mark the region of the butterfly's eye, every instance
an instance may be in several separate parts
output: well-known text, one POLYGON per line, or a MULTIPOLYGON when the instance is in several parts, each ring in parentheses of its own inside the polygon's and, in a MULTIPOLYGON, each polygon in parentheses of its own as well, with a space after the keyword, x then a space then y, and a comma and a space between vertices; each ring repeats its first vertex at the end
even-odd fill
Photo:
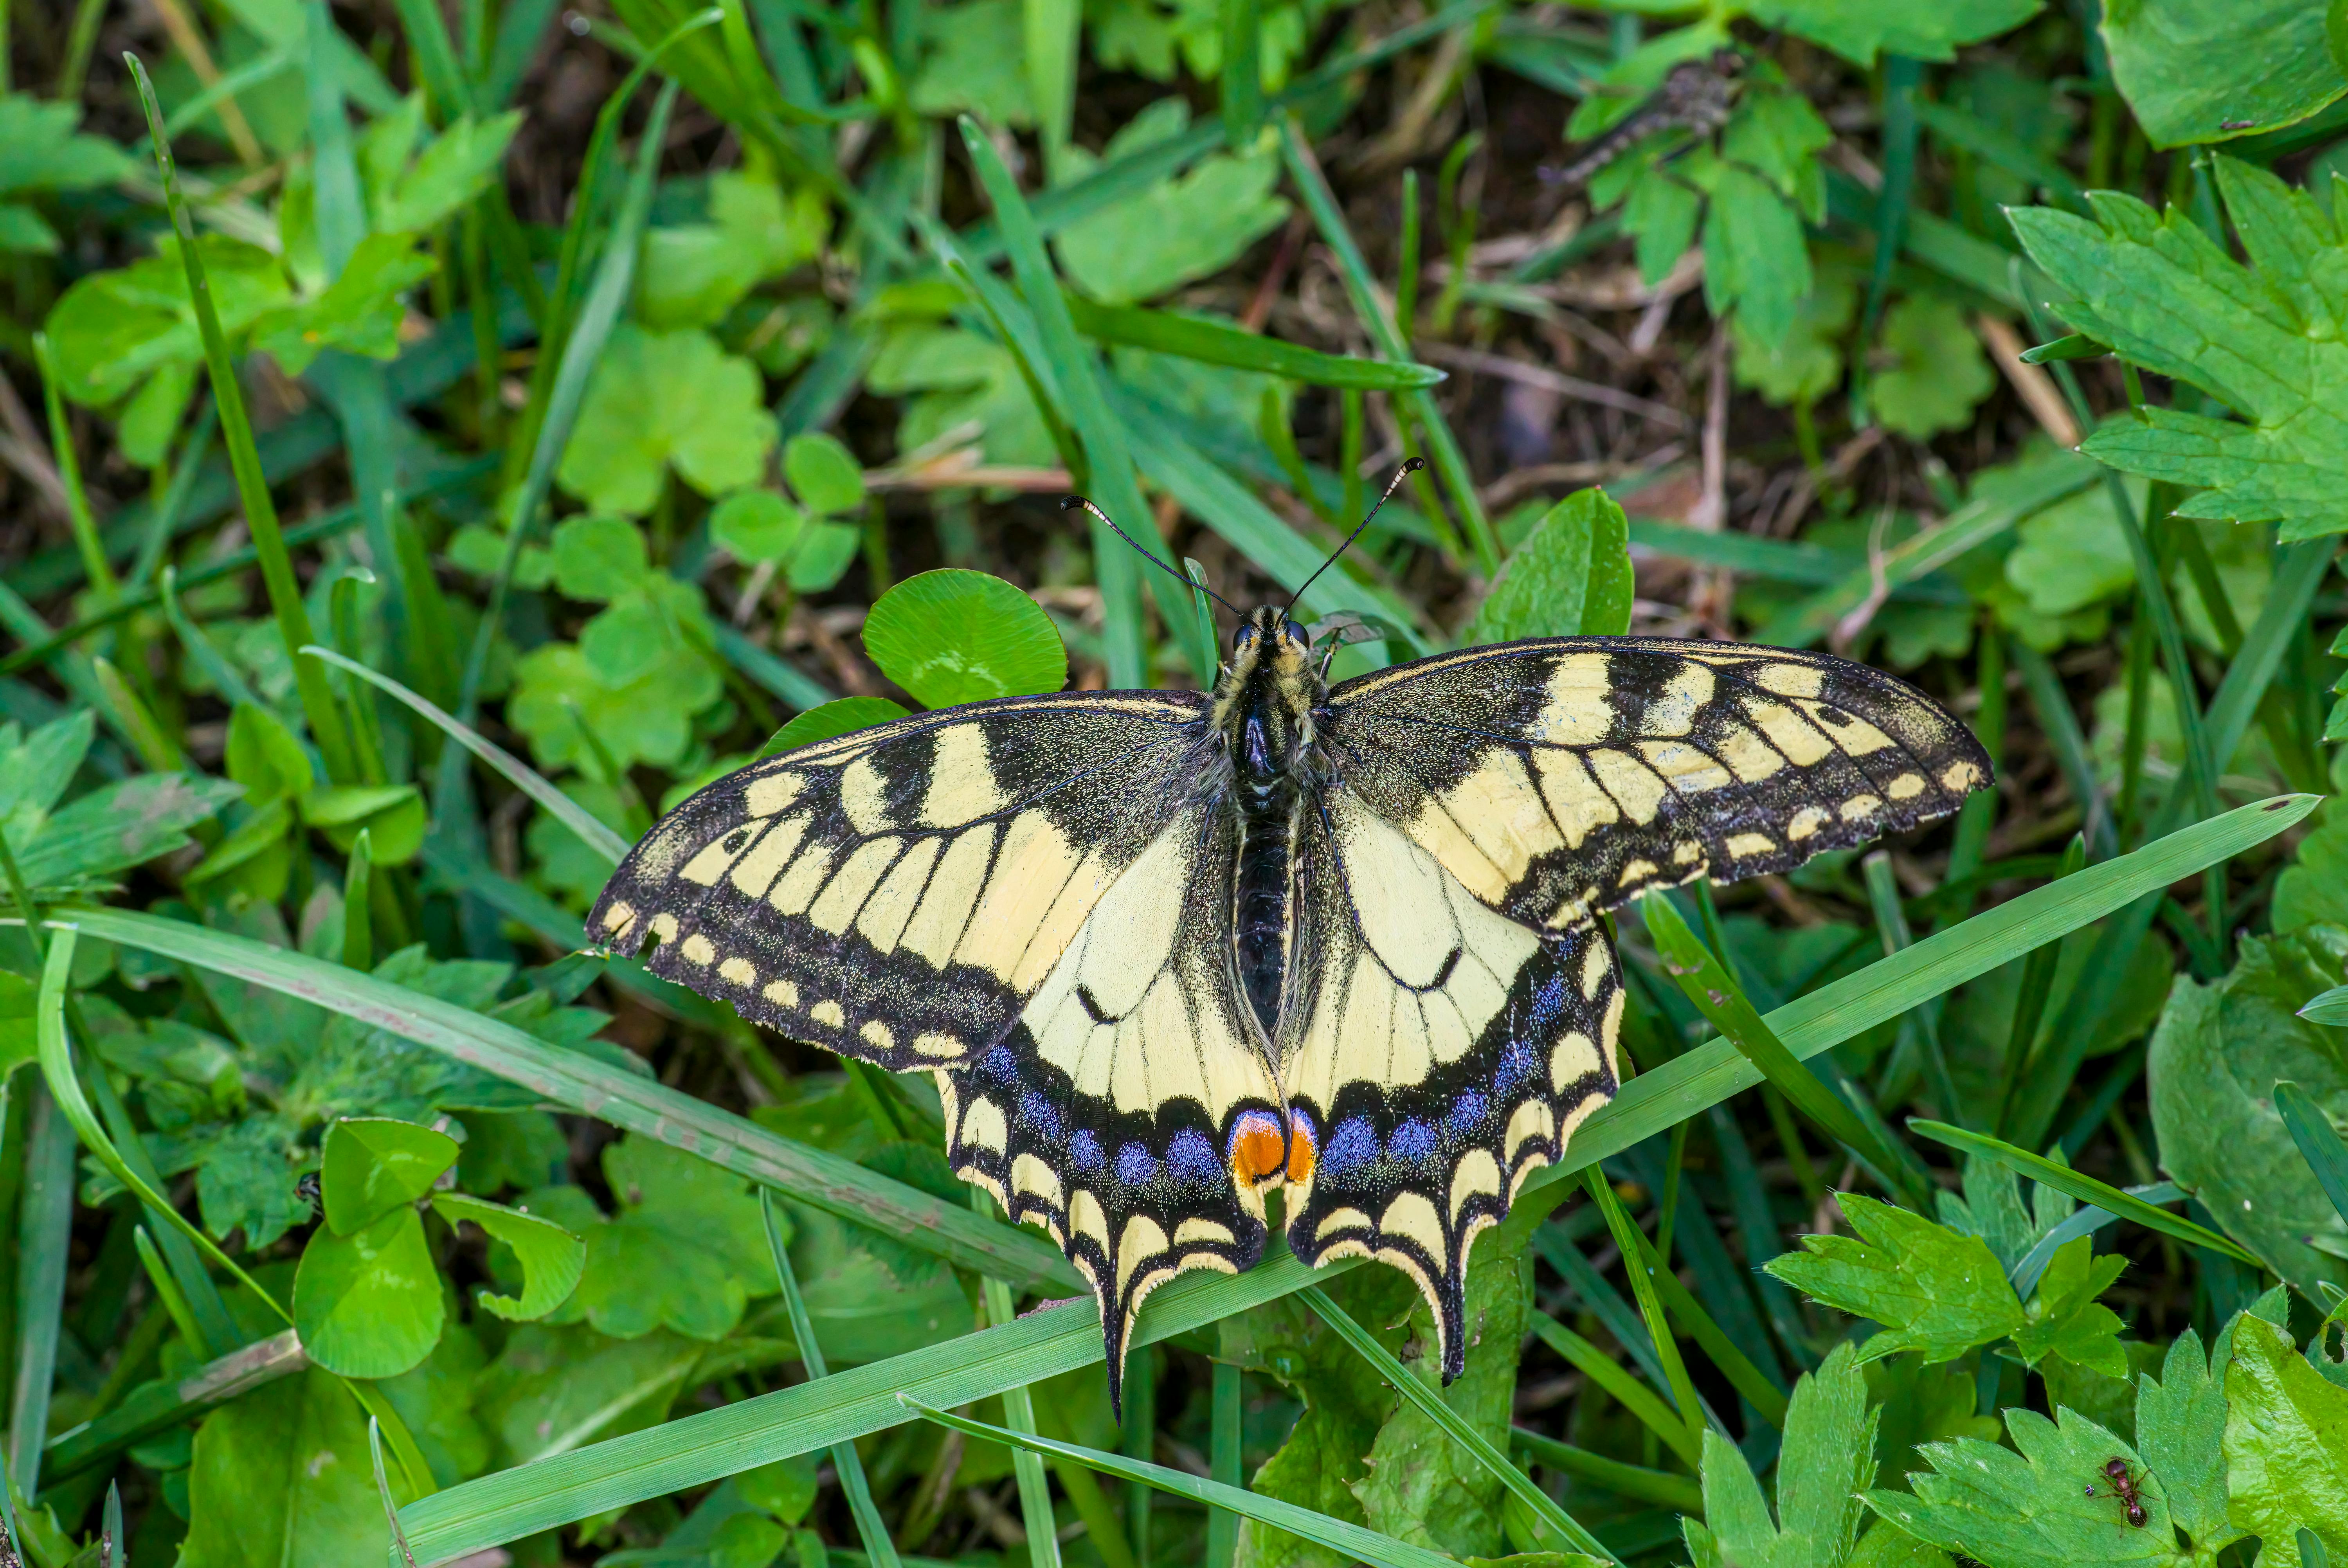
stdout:
POLYGON ((1243 652, 1253 645, 1257 637, 1256 628, 1251 624, 1242 624, 1235 630, 1232 645, 1235 652, 1243 652))
POLYGON ((1309 639, 1303 629, 1292 621, 1283 620, 1279 627, 1283 639, 1299 650, 1309 650, 1309 639))

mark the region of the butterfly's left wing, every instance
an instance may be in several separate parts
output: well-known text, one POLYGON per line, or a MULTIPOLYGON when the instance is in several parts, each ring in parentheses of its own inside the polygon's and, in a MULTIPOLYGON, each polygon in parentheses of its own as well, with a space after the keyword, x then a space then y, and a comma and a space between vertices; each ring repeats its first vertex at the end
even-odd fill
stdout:
POLYGON ((1345 1255, 1376 1256, 1413 1276, 1433 1306, 1447 1379, 1465 1366, 1464 1274, 1475 1234, 1502 1218, 1527 1175, 1559 1158, 1574 1128, 1614 1094, 1622 988, 1603 929, 1536 931, 1488 908, 1426 851, 1341 784, 1329 788, 1298 835, 1296 956, 1278 1040, 1292 1127, 1310 1152, 1291 1152, 1290 1248, 1310 1264, 1345 1255))

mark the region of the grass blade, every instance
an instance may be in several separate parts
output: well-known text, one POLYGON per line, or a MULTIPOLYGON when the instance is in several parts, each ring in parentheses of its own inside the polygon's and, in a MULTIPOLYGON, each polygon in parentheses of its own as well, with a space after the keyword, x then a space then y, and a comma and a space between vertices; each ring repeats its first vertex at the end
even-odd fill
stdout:
MULTIPOLYGON (((2019 1297, 2027 1302, 2056 1252, 2065 1243, 2116 1222, 2121 1216, 2093 1205, 2082 1208, 2044 1234, 2014 1265, 2009 1276, 2019 1297)), ((2126 1190, 2129 1194, 2156 1205, 2184 1201, 2187 1194, 2173 1183, 2165 1181, 2126 1190)))
POLYGON ((386 1517, 391 1539, 406 1568, 416 1568, 417 1560, 401 1527, 383 1457, 381 1426, 377 1418, 370 1414, 368 1427, 368 1443, 375 1483, 386 1517))
MULTIPOLYGON (((1390 362, 1409 362, 1409 346, 1378 296, 1375 281, 1301 127, 1292 116, 1284 127, 1282 147, 1292 177, 1335 259, 1357 315, 1381 354, 1390 362)), ((1461 516, 1478 570, 1488 579, 1499 571, 1499 551, 1491 521, 1485 512, 1463 451, 1430 394, 1423 388, 1404 394, 1399 398, 1421 429, 1433 464, 1461 516)), ((1439 530, 1447 530, 1448 522, 1438 514, 1430 519, 1439 530)))
POLYGON ((998 1428, 927 1405, 907 1395, 904 1408, 939 1425, 1036 1454, 1056 1456, 1122 1479, 1138 1480, 1176 1496, 1244 1515, 1336 1552, 1347 1561, 1369 1563, 1377 1568, 1456 1568, 1452 1558, 1302 1507, 1165 1467, 1089 1448, 998 1428))
POLYGON ((2256 1255, 2229 1239, 2189 1220, 2168 1213, 2145 1200, 2048 1159, 1993 1138, 1932 1120, 1913 1118, 1908 1125, 1920 1135, 1963 1151, 1982 1155, 2056 1191, 2191 1245, 2215 1251, 2259 1270, 2267 1267, 2256 1255))
POLYGON ((1864 1163, 1886 1191, 1904 1198, 1912 1206, 1929 1206, 1929 1194, 1910 1159, 1869 1127, 1813 1072, 1799 1062, 1770 1029, 1710 951, 1694 935, 1667 895, 1651 892, 1641 900, 1639 908, 1663 966, 1700 1011, 1792 1104, 1864 1163))
MULTIPOLYGON (((297 649, 315 640, 258 453, 242 388, 214 304, 154 92, 140 61, 125 54, 144 109, 201 335, 211 386, 246 521, 284 646, 297 649)), ((294 670, 302 707, 333 782, 346 783, 356 779, 341 715, 322 672, 297 664, 294 670)))
POLYGON ((2330 1026, 2348 1026, 2348 985, 2342 985, 2321 993, 2299 1010, 2298 1016, 2311 1022, 2330 1026))
POLYGON ((52 1095, 36 1093, 26 1120, 25 1173, 17 1230, 16 1331, 8 1449, 11 1471, 29 1499, 37 1493, 48 1421, 71 1236, 75 1179, 75 1130, 52 1095))
MULTIPOLYGON (((1046 360, 1086 456, 1097 502, 1125 531, 1164 560, 1169 553, 1140 492, 1124 428, 1105 400, 1092 353, 1079 342, 1063 290, 1025 198, 993 145, 967 115, 960 120, 963 140, 1004 236, 1012 270, 1037 326, 1046 360)), ((1138 594, 1142 563, 1097 520, 1091 522, 1095 573, 1105 600, 1104 639, 1111 686, 1136 687, 1148 684, 1138 594)), ((1166 626, 1173 628, 1201 684, 1211 681, 1216 665, 1212 647, 1199 650, 1186 632, 1192 624, 1186 590, 1156 573, 1149 581, 1166 626)))
POLYGON ((1656 1504, 1697 1518, 1704 1517, 1701 1486, 1690 1478, 1612 1459, 1521 1428, 1511 1428, 1509 1444, 1533 1460, 1627 1498, 1656 1504))
POLYGON ((1634 1416, 1693 1470, 1700 1469, 1702 1453, 1689 1427, 1665 1401, 1594 1344, 1548 1315, 1537 1311, 1531 1314, 1531 1331, 1550 1347, 1634 1416))
POLYGON ((526 763, 479 734, 477 730, 396 680, 332 649, 314 644, 302 647, 301 654, 330 664, 373 685, 438 727, 448 737, 478 757, 577 835, 590 848, 616 864, 627 852, 629 842, 595 818, 526 763))
MULTIPOLYGON (((1302 1294, 1307 1306, 1350 1344, 1398 1392, 1468 1451, 1540 1519, 1579 1550, 1617 1563, 1620 1560, 1451 1407, 1439 1392, 1406 1367, 1318 1285, 1307 1287, 1302 1294)), ((1684 1395, 1687 1408, 1695 1408, 1692 1390, 1684 1395)))
POLYGON ((2348 1221, 2348 1144, 2333 1128, 2313 1099, 2295 1083, 2285 1080, 2274 1085, 2273 1102, 2300 1151, 2309 1164, 2324 1193, 2343 1219, 2348 1221))
POLYGON ((1690 1443, 1700 1450, 1707 1418, 1678 1350, 1676 1339, 1655 1292, 1652 1267, 1642 1252, 1643 1235, 1625 1210, 1601 1166, 1593 1164, 1581 1171, 1582 1183, 1600 1210, 1621 1253, 1649 1339, 1663 1367, 1674 1408, 1688 1428, 1690 1443))
POLYGON ((1704 1350, 1716 1367, 1765 1420, 1782 1430, 1788 1408, 1787 1396, 1751 1358, 1740 1351, 1694 1295, 1663 1260, 1655 1244, 1633 1225, 1630 1233, 1635 1238, 1644 1272, 1671 1315, 1704 1350))
POLYGON ((305 1369, 309 1364, 294 1332, 289 1329, 209 1362, 176 1381, 142 1384, 118 1406, 93 1420, 59 1434, 48 1441, 45 1468, 52 1480, 60 1480, 84 1471, 146 1439, 193 1420, 206 1411, 258 1387, 305 1369))
POLYGON ((1428 365, 1370 360, 1327 354, 1219 323, 1169 311, 1097 304, 1068 291, 1065 294, 1076 331, 1099 343, 1140 348, 1316 386, 1368 390, 1406 391, 1431 387, 1446 379, 1447 373, 1428 365))
MULTIPOLYGON (((872 1497, 869 1481, 852 1440, 831 1445, 835 1468, 870 1563, 876 1568, 901 1568, 898 1554, 872 1497)), ((830 1375, 779 1230, 771 1189, 760 1189, 763 1226, 783 1294, 794 1339, 810 1381, 830 1375)))
MULTIPOLYGON (((485 1476, 408 1506, 402 1518, 424 1562, 457 1556, 901 1423, 900 1389, 936 1407, 955 1407, 1098 1360, 1103 1353, 1097 1312, 1084 1299, 1030 1313, 1009 1325, 574 1450, 520 1470, 485 1476)), ((1767 1020, 1789 1050, 1805 1058, 2199 870, 2276 836, 2309 815, 2320 798, 2285 795, 2203 821, 2137 851, 2023 895, 1776 1010, 1767 1020)), ((1758 1071, 1726 1041, 1713 1041, 1634 1078, 1581 1129, 1558 1164, 1528 1177, 1519 1202, 1563 1196, 1562 1180, 1763 1080, 1758 1071)), ((1358 1265, 1340 1259, 1314 1274, 1276 1243, 1270 1256, 1242 1275, 1185 1274, 1153 1293, 1135 1328, 1132 1349, 1174 1337, 1358 1265)), ((77 916, 94 935, 186 956, 189 928, 145 917, 91 911, 77 916)), ((277 950, 260 948, 278 962, 244 976, 286 990, 291 979, 277 950)))
MULTIPOLYGON (((1048 1482, 1041 1454, 1021 1444, 1014 1449, 1014 1468, 1032 1568, 1060 1568, 1061 1559, 1048 1482)), ((1035 1438, 1037 1428, 1030 1385, 1020 1383, 1005 1387, 1000 1394, 1007 1428, 1016 1439, 1035 1438)), ((996 1279, 982 1280, 982 1301, 989 1324, 997 1327, 1016 1322, 1016 1308, 1009 1287, 996 1279)), ((972 1190, 972 1209, 983 1212, 991 1200, 983 1191, 972 1190)))
POLYGON ((80 929, 104 939, 155 952, 311 1001, 524 1086, 574 1111, 668 1142, 784 1192, 797 1202, 885 1230, 898 1240, 962 1266, 1027 1287, 1081 1288, 1081 1280, 1043 1237, 986 1220, 834 1155, 802 1146, 702 1100, 583 1054, 557 1048, 506 1024, 399 985, 292 951, 155 916, 114 910, 78 910, 72 916, 80 929))

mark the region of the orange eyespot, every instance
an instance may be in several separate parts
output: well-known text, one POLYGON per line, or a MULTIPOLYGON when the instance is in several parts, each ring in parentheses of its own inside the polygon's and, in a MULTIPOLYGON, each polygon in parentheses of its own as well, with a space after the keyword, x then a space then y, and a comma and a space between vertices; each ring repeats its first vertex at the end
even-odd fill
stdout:
POLYGON ((1288 1182, 1301 1184, 1310 1180, 1316 1163, 1316 1142, 1311 1122, 1301 1111, 1290 1111, 1290 1132, 1285 1175, 1288 1182))
POLYGON ((1251 1188, 1280 1173, 1289 1152, 1279 1121, 1268 1115, 1253 1111, 1243 1114, 1231 1135, 1229 1161, 1235 1181, 1251 1188))

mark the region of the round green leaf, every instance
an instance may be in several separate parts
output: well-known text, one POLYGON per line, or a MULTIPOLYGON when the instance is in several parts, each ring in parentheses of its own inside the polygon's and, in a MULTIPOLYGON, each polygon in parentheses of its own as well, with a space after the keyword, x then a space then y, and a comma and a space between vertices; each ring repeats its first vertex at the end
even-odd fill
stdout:
POLYGON ((452 1224, 468 1220, 512 1249, 523 1270, 524 1286, 519 1298, 481 1290, 477 1299, 488 1311, 510 1320, 523 1321, 539 1318, 561 1305, 573 1291, 583 1271, 586 1251, 584 1242, 554 1222, 464 1193, 450 1191, 434 1195, 435 1211, 452 1224))
POLYGON ((785 448, 784 470, 792 490, 808 510, 820 514, 839 514, 861 508, 867 493, 860 466, 847 448, 835 438, 819 431, 793 437, 785 448))
POLYGON ((438 1342, 446 1320, 443 1295, 417 1212, 403 1205, 351 1234, 338 1234, 329 1226, 314 1231, 296 1270, 293 1305, 294 1323, 310 1360, 344 1377, 370 1379, 396 1377, 421 1364, 438 1342))
POLYGON ((349 1235, 374 1223, 386 1214, 413 1203, 429 1192, 438 1178, 455 1163, 460 1150, 456 1140, 435 1130, 392 1119, 370 1118, 337 1119, 328 1130, 322 1148, 321 1204, 329 1228, 337 1235, 349 1235))
POLYGON ((712 540, 740 562, 779 562, 789 558, 804 533, 807 517, 782 496, 769 490, 741 490, 720 500, 709 516, 712 540))
POLYGON ((312 826, 321 829, 337 848, 348 853, 362 830, 372 833, 372 863, 380 866, 407 863, 419 852, 427 824, 421 791, 415 785, 351 785, 315 789, 304 800, 304 815, 312 826))
POLYGON ((588 516, 567 519, 555 529, 551 544, 555 585, 568 598, 590 602, 605 602, 623 595, 640 585, 650 566, 646 545, 636 526, 623 517, 588 516))
POLYGON ((862 531, 851 525, 819 520, 810 525, 798 544, 787 575, 793 591, 803 593, 823 592, 837 584, 855 559, 862 542, 862 531))
POLYGON ((762 758, 909 716, 907 709, 887 698, 855 696, 827 702, 796 716, 772 735, 757 755, 762 758))
POLYGON ((942 569, 916 575, 889 591, 872 608, 862 629, 866 649, 882 672, 925 706, 933 708, 1001 696, 1058 691, 1066 682, 1066 653, 1056 631, 1041 608, 1017 587, 994 576, 964 569, 942 569))

